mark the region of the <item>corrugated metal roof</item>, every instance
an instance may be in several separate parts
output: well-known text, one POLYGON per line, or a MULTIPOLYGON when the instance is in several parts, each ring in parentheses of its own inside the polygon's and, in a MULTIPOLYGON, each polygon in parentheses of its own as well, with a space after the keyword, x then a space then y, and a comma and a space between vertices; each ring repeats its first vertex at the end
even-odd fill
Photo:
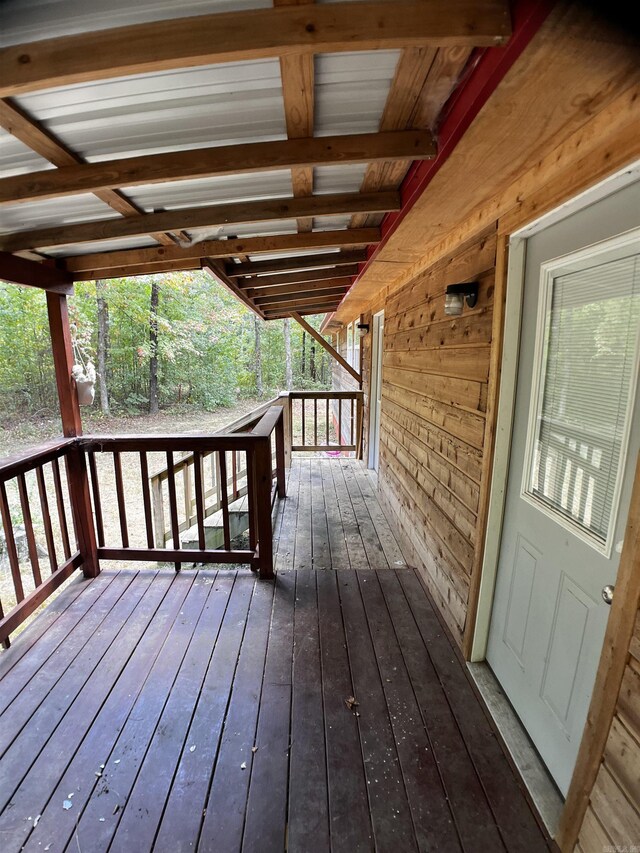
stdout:
POLYGON ((52 199, 26 204, 7 205, 0 208, 0 233, 10 233, 15 231, 37 229, 53 226, 57 226, 91 220, 121 219, 120 215, 94 196, 84 194, 60 199, 52 199))
POLYGON ((16 174, 20 174, 54 167, 36 154, 9 133, 0 128, 0 173, 4 178, 16 174))
POLYGON ((43 124, 75 152, 92 163, 108 159, 204 147, 211 145, 286 139, 286 129, 279 63, 276 59, 208 66, 193 69, 132 76, 111 80, 56 88, 19 98, 18 103, 25 111, 43 124))
POLYGON ((368 164, 354 164, 342 166, 322 166, 314 168, 314 192, 320 194, 346 192, 359 192, 368 164))
POLYGON ((335 230, 344 229, 348 228, 351 217, 351 215, 337 216, 322 216, 314 217, 314 230, 318 231, 335 230))
POLYGON ((0 0, 0 46, 60 36, 130 25, 140 23, 221 12, 255 8, 269 8, 272 4, 271 0, 180 0, 125 0, 111 0, 107 3, 94 0, 0 0))
POLYGON ((393 51, 370 51, 317 55, 315 65, 316 74, 315 97, 315 135, 323 135, 377 132, 400 52, 393 51))
POLYGON ((190 229, 189 233, 194 243, 207 239, 216 239, 228 236, 249 237, 282 234, 293 234, 297 232, 297 224, 295 220, 284 220, 276 222, 251 223, 223 226, 207 229, 190 229))
POLYGON ((273 198, 292 197, 291 173, 289 169, 279 171, 232 175, 203 179, 127 188, 126 195, 149 213, 158 208, 168 209, 194 207, 212 204, 273 198))

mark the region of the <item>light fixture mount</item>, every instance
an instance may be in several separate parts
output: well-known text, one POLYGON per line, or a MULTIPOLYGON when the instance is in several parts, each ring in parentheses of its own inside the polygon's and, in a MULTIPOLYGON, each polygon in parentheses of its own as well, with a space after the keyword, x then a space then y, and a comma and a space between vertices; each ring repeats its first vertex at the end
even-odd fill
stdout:
POLYGON ((473 308, 477 304, 479 283, 476 281, 471 282, 451 284, 447 286, 445 296, 445 314, 451 316, 461 315, 464 305, 465 300, 469 308, 473 308))

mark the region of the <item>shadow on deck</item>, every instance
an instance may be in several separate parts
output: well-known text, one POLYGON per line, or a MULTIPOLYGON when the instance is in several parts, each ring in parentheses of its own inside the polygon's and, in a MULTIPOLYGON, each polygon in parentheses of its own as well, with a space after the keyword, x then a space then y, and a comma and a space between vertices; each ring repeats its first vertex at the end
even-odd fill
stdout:
POLYGON ((249 570, 104 570, 95 581, 75 580, 0 658, 0 846, 3 851, 222 851, 423 851, 539 851, 548 847, 457 657, 414 570, 406 568, 363 469, 355 463, 299 461, 291 470, 288 498, 278 517, 276 581, 260 581, 249 570))

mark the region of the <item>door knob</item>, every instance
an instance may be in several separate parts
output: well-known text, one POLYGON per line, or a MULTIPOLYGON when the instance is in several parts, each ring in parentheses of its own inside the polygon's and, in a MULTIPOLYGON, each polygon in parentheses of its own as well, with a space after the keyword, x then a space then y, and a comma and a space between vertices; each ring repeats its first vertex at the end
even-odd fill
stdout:
POLYGON ((607 605, 611 605, 615 588, 614 585, 607 585, 602 588, 601 594, 604 601, 607 605))

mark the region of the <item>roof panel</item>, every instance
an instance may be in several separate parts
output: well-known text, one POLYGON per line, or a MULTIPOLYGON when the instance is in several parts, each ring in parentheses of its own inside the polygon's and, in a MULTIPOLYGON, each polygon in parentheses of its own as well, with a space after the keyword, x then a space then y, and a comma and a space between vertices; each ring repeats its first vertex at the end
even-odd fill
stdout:
POLYGON ((266 8, 272 5, 271 0, 181 0, 180 4, 172 0, 113 0, 108 3, 88 2, 84 0, 1 0, 0 46, 60 36, 130 25, 140 23, 221 12, 257 8, 266 8))
POLYGON ((336 134, 365 133, 377 131, 401 51, 386 51, 366 51, 317 55, 315 64, 316 76, 315 103, 315 134, 320 136, 336 134))
POLYGON ((47 250, 47 255, 64 257, 67 256, 115 251, 127 249, 150 247, 157 247, 158 244, 154 241, 152 237, 132 237, 115 240, 106 240, 72 246, 58 247, 52 248, 47 250))
POLYGON ((60 199, 48 199, 44 201, 3 206, 0 215, 0 233, 9 233, 22 230, 30 230, 58 226, 90 220, 106 220, 120 217, 115 211, 94 196, 84 194, 60 199))
POLYGON ((313 223, 314 227, 314 231, 339 230, 348 228, 351 219, 351 215, 347 215, 337 216, 320 216, 314 217, 313 223))
POLYGON ((127 196, 148 212, 161 208, 165 209, 195 207, 212 204, 288 197, 292 197, 291 174, 289 170, 240 174, 193 180, 151 185, 127 189, 127 196))
POLYGON ((18 103, 29 114, 37 119, 79 155, 91 162, 123 157, 251 141, 286 139, 286 129, 279 64, 277 60, 258 61, 207 66, 191 69, 125 77, 117 79, 51 89, 19 98, 18 103))
POLYGON ((328 193, 359 192, 367 169, 367 164, 354 164, 352 165, 322 166, 314 168, 314 192, 321 194, 328 193))
POLYGON ((36 154, 9 133, 0 128, 0 177, 7 177, 18 174, 22 174, 53 167, 45 160, 36 154))

